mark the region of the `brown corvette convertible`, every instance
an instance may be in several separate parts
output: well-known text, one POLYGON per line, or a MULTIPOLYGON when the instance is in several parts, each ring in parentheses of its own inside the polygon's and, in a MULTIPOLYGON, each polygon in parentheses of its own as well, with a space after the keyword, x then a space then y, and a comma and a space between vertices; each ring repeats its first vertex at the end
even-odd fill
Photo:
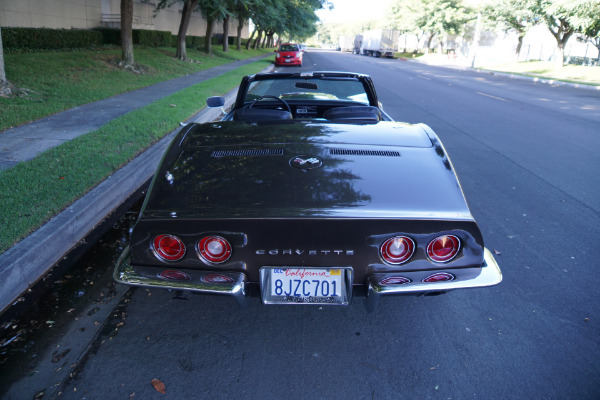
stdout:
MULTIPOLYGON (((123 253, 114 272, 116 281, 127 284, 234 296, 242 305, 249 296, 259 296, 264 304, 351 304, 356 297, 366 297, 370 309, 381 295, 439 293, 454 289, 490 286, 499 283, 503 277, 491 253, 484 246, 482 235, 469 210, 448 155, 435 133, 426 125, 394 122, 381 108, 371 79, 364 74, 334 72, 260 74, 243 78, 234 107, 220 122, 185 125, 171 144, 157 170, 137 222, 131 233, 131 244, 123 253)), ((223 106, 223 98, 209 98, 209 106, 223 106)))

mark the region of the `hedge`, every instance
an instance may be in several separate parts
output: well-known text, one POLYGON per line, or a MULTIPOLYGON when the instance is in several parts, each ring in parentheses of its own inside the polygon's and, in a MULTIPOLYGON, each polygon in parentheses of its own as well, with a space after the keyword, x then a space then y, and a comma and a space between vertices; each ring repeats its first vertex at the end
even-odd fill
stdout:
POLYGON ((24 28, 2 27, 2 36, 3 46, 5 50, 30 50, 37 49, 47 50, 96 47, 103 45, 103 38, 101 32, 90 30, 67 29, 31 28, 24 28))
MULTIPOLYGON (((2 28, 2 35, 4 50, 8 52, 12 51, 45 50, 67 49, 96 47, 104 45, 121 45, 120 29, 112 28, 97 28, 92 30, 35 28, 12 28, 2 28)), ((132 35, 134 45, 150 47, 176 47, 177 41, 177 36, 168 31, 158 31, 134 29, 132 35)), ((186 48, 204 48, 204 36, 188 36, 186 38, 186 48)), ((222 44, 223 34, 215 34, 212 39, 213 46, 222 44)), ((229 44, 233 46, 236 38, 229 36, 229 44)))

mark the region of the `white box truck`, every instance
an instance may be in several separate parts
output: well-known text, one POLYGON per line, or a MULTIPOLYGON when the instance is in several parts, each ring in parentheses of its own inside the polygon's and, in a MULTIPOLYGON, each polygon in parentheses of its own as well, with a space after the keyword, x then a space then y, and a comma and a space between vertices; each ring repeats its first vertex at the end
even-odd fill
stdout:
POLYGON ((347 51, 351 51, 353 50, 354 42, 354 38, 351 36, 340 36, 339 39, 339 50, 343 52, 347 51))
POLYGON ((400 31, 389 29, 375 29, 363 33, 362 45, 360 50, 360 54, 378 57, 382 56, 389 57, 393 57, 393 54, 397 51, 398 45, 398 40, 400 36, 400 31))

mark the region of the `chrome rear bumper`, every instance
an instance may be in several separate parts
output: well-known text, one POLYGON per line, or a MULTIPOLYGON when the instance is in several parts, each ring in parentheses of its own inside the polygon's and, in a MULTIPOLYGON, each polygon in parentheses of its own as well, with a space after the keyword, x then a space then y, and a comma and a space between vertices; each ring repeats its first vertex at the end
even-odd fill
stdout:
MULTIPOLYGON (((130 264, 130 250, 128 246, 121 255, 114 270, 113 277, 116 281, 127 285, 189 291, 201 293, 233 296, 240 306, 244 307, 248 305, 247 276, 240 272, 219 272, 220 275, 227 275, 229 282, 207 282, 205 278, 216 273, 215 271, 181 270, 190 276, 190 280, 173 280, 160 278, 158 274, 168 268, 160 267, 141 267, 134 269, 130 264)), ((400 274, 410 278, 412 282, 401 284, 392 284, 384 285, 380 284, 381 280, 387 277, 400 275, 396 273, 371 274, 367 279, 366 307, 370 311, 374 310, 380 296, 440 292, 458 289, 483 287, 496 285, 502 281, 502 274, 494 258, 488 249, 484 249, 484 266, 480 268, 467 268, 460 270, 450 269, 446 271, 457 275, 457 280, 428 283, 422 282, 420 275, 425 276, 432 273, 432 271, 416 271, 400 274)))
POLYGON ((243 273, 233 272, 219 273, 232 279, 230 282, 206 282, 203 278, 215 273, 211 271, 184 270, 192 278, 189 280, 168 280, 159 278, 157 273, 168 268, 154 267, 146 267, 147 273, 136 271, 130 264, 130 249, 128 246, 122 253, 113 272, 113 277, 115 281, 127 285, 189 291, 203 293, 221 295, 229 295, 234 297, 240 306, 245 307, 247 303, 246 285, 247 279, 243 273))
MULTIPOLYGON (((464 269, 468 272, 476 272, 465 278, 460 278, 455 280, 429 283, 425 283, 420 280, 415 279, 411 282, 397 285, 382 285, 378 283, 383 279, 388 276, 406 275, 410 277, 411 274, 423 274, 423 272, 415 272, 404 274, 376 274, 370 275, 367 279, 367 294, 366 305, 368 310, 371 311, 375 308, 377 301, 381 296, 388 295, 413 294, 432 292, 443 292, 456 289, 473 288, 492 286, 498 284, 502 281, 502 274, 499 267, 490 251, 486 248, 484 251, 484 264, 482 268, 464 269)), ((451 269, 443 272, 457 273, 451 269)), ((430 271, 424 274, 430 274, 430 271)))

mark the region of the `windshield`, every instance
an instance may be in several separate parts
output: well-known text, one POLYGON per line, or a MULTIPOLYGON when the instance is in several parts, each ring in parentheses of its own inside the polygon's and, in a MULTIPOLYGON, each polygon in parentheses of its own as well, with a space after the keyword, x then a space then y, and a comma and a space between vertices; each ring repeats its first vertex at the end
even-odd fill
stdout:
POLYGON ((280 46, 279 51, 299 51, 298 45, 294 44, 284 44, 280 46))
POLYGON ((299 78, 259 80, 250 83, 244 102, 252 101, 262 96, 275 96, 287 100, 301 99, 306 100, 325 100, 348 101, 365 104, 369 104, 368 97, 362 82, 355 79, 339 79, 313 78, 297 77, 299 78))

